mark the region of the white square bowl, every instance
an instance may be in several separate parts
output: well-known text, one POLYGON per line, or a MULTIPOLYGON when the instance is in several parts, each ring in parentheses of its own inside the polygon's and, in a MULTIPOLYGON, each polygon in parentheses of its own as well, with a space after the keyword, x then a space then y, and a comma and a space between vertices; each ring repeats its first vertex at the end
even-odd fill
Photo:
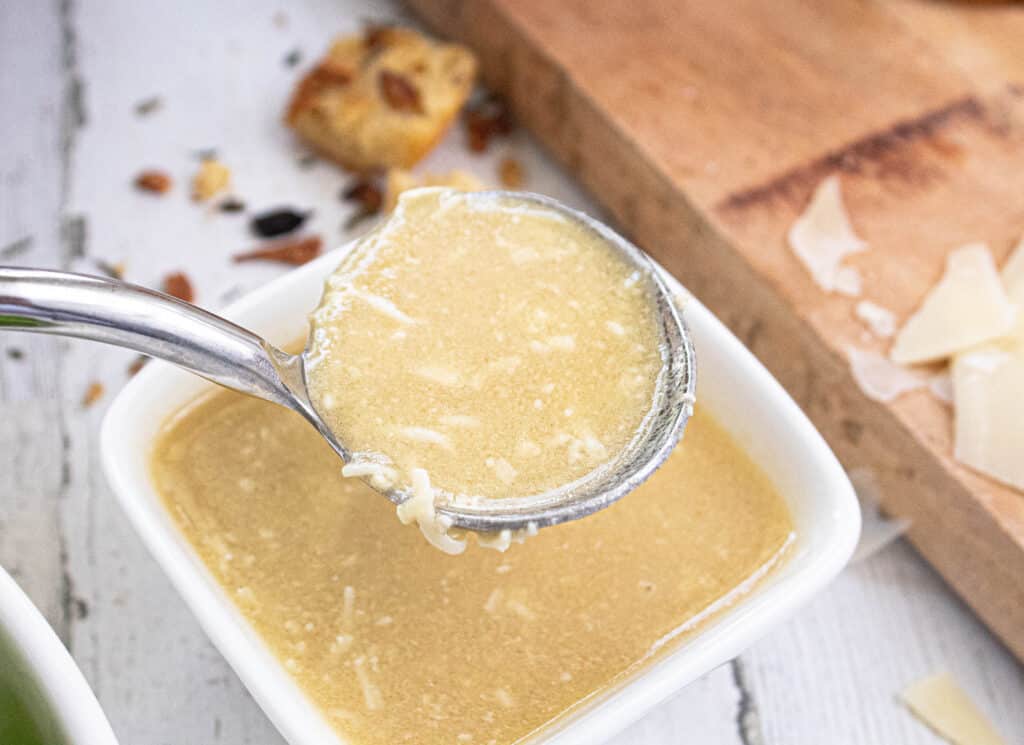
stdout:
MULTIPOLYGON (((719 613, 672 652, 539 735, 530 742, 588 745, 608 738, 686 684, 732 658, 823 588, 841 570, 854 549, 861 524, 855 494, 840 464, 812 424, 765 368, 704 306, 691 297, 683 309, 697 349, 698 376, 697 405, 707 408, 766 472, 793 512, 797 536, 784 563, 751 591, 719 613)), ((294 745, 336 745, 341 741, 242 616, 177 529, 149 479, 147 460, 161 423, 212 384, 161 362, 148 365, 117 397, 105 419, 101 435, 102 459, 109 481, 138 534, 196 616, 199 623, 288 742, 294 745)), ((338 265, 345 247, 291 272, 232 304, 222 314, 280 345, 304 336, 307 314, 317 305, 325 277, 338 265)), ((678 283, 666 275, 671 287, 686 295, 678 283)))

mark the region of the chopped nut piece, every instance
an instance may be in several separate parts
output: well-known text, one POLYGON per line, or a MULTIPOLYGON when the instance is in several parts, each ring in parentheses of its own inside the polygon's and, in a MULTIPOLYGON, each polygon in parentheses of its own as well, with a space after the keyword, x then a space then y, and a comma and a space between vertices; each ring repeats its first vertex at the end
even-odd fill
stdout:
POLYGON ((193 180, 193 199, 200 201, 206 201, 227 188, 230 181, 230 170, 220 161, 213 159, 205 159, 201 162, 200 167, 193 180))
POLYGON ((138 116, 146 116, 159 110, 162 106, 162 100, 160 97, 154 96, 138 102, 135 107, 135 111, 138 116))
POLYGON ((194 292, 190 281, 185 274, 179 272, 168 275, 164 278, 162 288, 165 293, 181 300, 191 303, 194 299, 194 292))
POLYGON ((234 197, 227 197, 219 206, 220 211, 227 213, 237 213, 245 211, 246 207, 245 203, 239 199, 234 197))
POLYGON ((401 193, 409 189, 420 187, 435 186, 447 187, 462 191, 478 191, 486 188, 485 184, 472 174, 465 171, 455 170, 442 174, 434 174, 428 173, 419 175, 400 169, 391 169, 388 173, 385 199, 384 203, 386 211, 391 211, 395 206, 401 193))
POLYGON ((322 242, 320 236, 310 236, 302 239, 286 239, 274 242, 251 251, 234 255, 233 260, 238 263, 255 260, 269 260, 294 265, 302 265, 315 258, 320 254, 322 242))
POLYGON ((338 39, 320 63, 297 85, 285 118, 303 139, 350 170, 366 173, 379 168, 412 166, 434 146, 469 95, 476 72, 476 58, 464 47, 438 43, 411 29, 370 25, 366 33, 338 39))
POLYGON ((328 59, 323 61, 302 79, 295 91, 285 119, 294 126, 296 120, 309 102, 321 98, 333 90, 346 87, 351 83, 354 73, 340 62, 328 59))
POLYGON ((127 372, 129 376, 134 376, 143 368, 150 358, 145 355, 140 355, 127 367, 127 372))
POLYGON ((360 208, 350 216, 343 226, 344 231, 350 230, 365 219, 380 213, 383 200, 383 196, 377 184, 368 179, 358 179, 342 191, 341 198, 346 201, 355 202, 360 208))
POLYGON ((482 152, 486 150, 492 137, 506 135, 513 131, 514 125, 510 111, 502 100, 494 96, 490 96, 478 104, 467 109, 464 115, 464 120, 467 133, 467 144, 470 150, 477 152, 482 152))
POLYGON ((30 235, 18 239, 0 248, 0 258, 7 259, 13 258, 30 250, 34 241, 34 237, 30 235))
POLYGON ((397 111, 410 112, 420 114, 424 113, 419 91, 409 79, 402 75, 389 70, 381 70, 378 81, 380 93, 391 108, 397 111))
POLYGON ((514 158, 510 157, 505 157, 499 164, 498 171, 501 184, 511 189, 517 189, 522 187, 525 182, 525 174, 522 166, 520 162, 514 158))
POLYGON ((367 212, 372 214, 380 211, 383 201, 383 197, 380 188, 373 182, 367 179, 359 179, 346 188, 341 195, 344 200, 357 203, 367 212))
POLYGON ((101 259, 97 259, 95 263, 98 269, 109 277, 116 279, 123 279, 125 271, 125 266, 123 262, 111 263, 101 259))
POLYGON ((92 381, 86 390, 81 402, 83 407, 89 407, 91 406, 101 399, 104 394, 105 389, 102 383, 92 381))
POLYGON ((160 194, 166 193, 172 186, 172 179, 167 173, 157 170, 145 170, 138 175, 135 180, 135 186, 141 190, 153 193, 160 194))

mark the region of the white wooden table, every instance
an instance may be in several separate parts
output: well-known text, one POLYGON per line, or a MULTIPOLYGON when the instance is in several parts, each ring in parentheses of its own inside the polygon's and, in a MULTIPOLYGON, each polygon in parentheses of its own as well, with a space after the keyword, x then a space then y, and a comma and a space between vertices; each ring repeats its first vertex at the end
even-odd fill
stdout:
MULTIPOLYGON (((339 244, 350 208, 336 197, 347 177, 329 164, 299 165, 303 152, 280 123, 282 107, 298 70, 284 64, 287 54, 299 49, 304 65, 323 50, 332 34, 357 28, 362 19, 402 17, 394 6, 336 0, 165 3, 133 0, 2 0, 0 9, 0 248, 30 237, 0 256, 0 263, 94 271, 97 259, 126 263, 128 280, 156 287, 166 272, 182 268, 194 279, 198 303, 212 308, 284 271, 272 266, 232 265, 228 255, 249 246, 243 218, 213 213, 188 201, 188 185, 199 149, 216 148, 233 170, 236 190, 252 208, 292 204, 316 209, 314 229, 339 244), (173 193, 162 199, 139 194, 130 186, 135 173, 147 166, 163 167, 177 179, 173 193), (134 105, 156 95, 163 101, 160 110, 140 118, 134 105)), ((132 355, 97 345, 11 333, 0 336, 0 561, 14 574, 68 644, 125 744, 282 742, 210 643, 128 526, 106 484, 97 459, 97 430, 107 403, 125 381, 132 355), (94 407, 83 408, 80 398, 93 380, 103 382, 108 394, 94 407)), ((741 657, 690 686, 611 742, 758 745, 927 744, 939 740, 895 703, 895 692, 917 677, 945 668, 956 676, 1012 743, 1024 743, 1024 671, 906 544, 898 543, 844 572, 828 591, 741 657)), ((593 205, 521 134, 483 158, 466 154, 457 132, 431 158, 427 168, 466 167, 493 181, 496 157, 510 149, 525 164, 530 188, 594 210, 593 205)))

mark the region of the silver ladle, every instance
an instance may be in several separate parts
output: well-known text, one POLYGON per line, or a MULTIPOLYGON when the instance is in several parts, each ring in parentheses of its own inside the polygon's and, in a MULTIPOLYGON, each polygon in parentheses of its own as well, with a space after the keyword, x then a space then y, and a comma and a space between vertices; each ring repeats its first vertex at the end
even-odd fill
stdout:
MULTIPOLYGON (((0 267, 0 329, 55 334, 109 343, 168 361, 229 389, 261 398, 294 410, 311 423, 346 464, 354 455, 336 438, 315 409, 307 389, 304 352, 298 355, 287 354, 253 333, 221 317, 167 295, 121 281, 59 271, 0 267)), ((693 408, 695 385, 695 361, 691 339, 668 289, 644 253, 603 224, 550 198, 529 194, 507 193, 510 198, 530 201, 551 208, 593 230, 637 269, 656 307, 663 361, 650 412, 629 445, 612 460, 570 484, 537 495, 489 500, 480 498, 464 505, 455 499, 437 505, 437 513, 454 526, 475 531, 529 530, 580 518, 613 503, 636 488, 661 465, 676 446, 693 408)), ((405 487, 383 493, 397 505, 410 496, 405 487)), ((494 198, 499 192, 479 192, 494 198)))

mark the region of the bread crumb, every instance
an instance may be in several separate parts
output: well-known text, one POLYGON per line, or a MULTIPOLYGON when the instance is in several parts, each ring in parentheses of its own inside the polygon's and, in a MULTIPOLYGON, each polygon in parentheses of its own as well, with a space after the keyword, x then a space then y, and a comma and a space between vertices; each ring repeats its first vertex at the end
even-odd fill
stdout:
POLYGON ((193 179, 193 199, 197 201, 205 201, 227 189, 230 183, 230 172, 229 168, 216 159, 204 159, 201 163, 198 171, 193 179))
POLYGON ((91 382, 87 388, 81 403, 84 408, 88 408, 97 402, 104 396, 105 388, 103 384, 99 382, 91 382))
POLYGON ((523 167, 519 161, 512 157, 504 157, 499 164, 498 171, 500 183, 504 186, 510 189, 519 189, 525 184, 525 173, 523 167))
POLYGON ((285 119, 301 138, 346 168, 362 173, 380 168, 411 167, 433 148, 469 96, 478 69, 474 55, 463 46, 437 42, 411 29, 382 26, 368 28, 366 33, 337 39, 328 52, 295 88, 285 119))

